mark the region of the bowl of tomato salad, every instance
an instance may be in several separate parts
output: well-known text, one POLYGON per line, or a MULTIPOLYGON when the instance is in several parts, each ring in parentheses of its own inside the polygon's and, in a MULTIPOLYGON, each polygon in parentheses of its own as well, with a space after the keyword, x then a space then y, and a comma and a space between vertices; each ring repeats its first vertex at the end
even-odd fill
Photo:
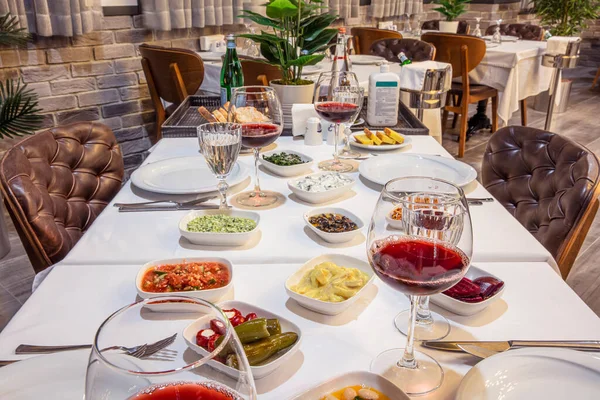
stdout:
POLYGON ((223 258, 177 258, 154 261, 145 264, 139 271, 136 278, 136 285, 139 296, 144 299, 168 295, 179 295, 199 298, 213 302, 218 300, 226 294, 232 285, 233 271, 231 263, 223 258))

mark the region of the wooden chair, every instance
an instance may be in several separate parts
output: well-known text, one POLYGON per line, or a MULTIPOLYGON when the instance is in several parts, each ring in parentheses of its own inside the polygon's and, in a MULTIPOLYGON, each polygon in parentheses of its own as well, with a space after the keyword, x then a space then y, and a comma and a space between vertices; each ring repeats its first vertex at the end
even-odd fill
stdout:
POLYGON ((387 61, 399 63, 400 61, 398 56, 401 52, 405 54, 407 58, 414 62, 433 60, 435 56, 435 47, 431 44, 420 40, 404 38, 402 39, 383 39, 373 42, 370 49, 370 54, 384 57, 387 61))
POLYGON ((176 48, 166 48, 144 44, 138 46, 142 57, 142 65, 156 113, 156 126, 153 144, 162 138, 161 127, 166 119, 189 94, 195 94, 202 84, 204 77, 204 64, 200 56, 194 51, 176 48), (165 110, 162 100, 172 104, 165 110))
POLYGON ((593 89, 600 79, 600 67, 599 67, 596 74, 591 87, 593 89))
POLYGON ((589 230, 599 207, 600 184, 599 173, 600 166, 597 158, 592 151, 572 141, 557 134, 529 127, 511 126, 500 129, 493 135, 487 146, 482 163, 482 183, 491 194, 550 252, 557 262, 562 275, 566 279, 589 230))
POLYGON ((374 28, 360 27, 355 27, 350 30, 353 37, 354 50, 356 54, 370 54, 371 45, 374 41, 391 38, 402 39, 403 37, 400 33, 390 30, 383 30, 374 28))
POLYGON ((442 128, 445 126, 449 111, 460 115, 460 128, 458 158, 463 157, 465 150, 467 126, 469 104, 476 103, 482 100, 492 99, 492 132, 496 132, 498 123, 497 119, 498 91, 490 86, 470 84, 469 74, 482 60, 486 51, 486 45, 484 40, 475 37, 451 34, 437 33, 425 33, 421 39, 432 44, 436 47, 435 60, 452 64, 453 78, 461 78, 461 83, 453 83, 447 97, 447 103, 444 108, 442 120, 442 128), (450 104, 454 99, 454 105, 450 104))
POLYGON ((282 78, 281 70, 278 67, 260 62, 248 57, 240 56, 239 58, 241 63, 244 80, 244 85, 257 85, 268 86, 270 81, 280 79, 282 78))
MULTIPOLYGON (((423 30, 439 30, 439 24, 440 20, 429 20, 423 22, 421 28, 423 30)), ((458 25, 457 34, 461 34, 466 35, 470 33, 470 26, 468 22, 463 20, 460 20, 458 25)))

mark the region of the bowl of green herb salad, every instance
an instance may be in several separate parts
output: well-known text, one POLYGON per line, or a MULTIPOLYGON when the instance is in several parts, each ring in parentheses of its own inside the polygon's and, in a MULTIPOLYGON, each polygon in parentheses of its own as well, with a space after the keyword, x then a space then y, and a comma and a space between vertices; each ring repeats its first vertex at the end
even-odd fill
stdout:
POLYGON ((221 246, 241 246, 247 243, 251 239, 258 229, 260 218, 258 213, 248 211, 228 210, 195 210, 184 216, 180 221, 179 226, 180 234, 193 244, 221 246))
POLYGON ((261 154, 260 161, 261 165, 270 172, 280 176, 287 177, 295 176, 309 172, 311 170, 314 160, 310 157, 302 153, 291 150, 279 150, 261 154))

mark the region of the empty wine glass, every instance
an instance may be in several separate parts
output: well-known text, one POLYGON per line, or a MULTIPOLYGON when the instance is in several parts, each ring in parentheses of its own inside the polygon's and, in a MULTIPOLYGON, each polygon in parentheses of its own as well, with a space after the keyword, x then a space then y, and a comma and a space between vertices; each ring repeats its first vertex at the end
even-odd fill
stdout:
POLYGON ((473 36, 481 38, 482 36, 482 32, 480 26, 481 17, 476 17, 476 26, 473 32, 473 36))
POLYGON ((415 15, 416 24, 415 27, 412 32, 413 36, 417 37, 417 38, 421 36, 422 34, 422 30, 421 25, 422 15, 419 13, 415 15))
POLYGON ((234 123, 209 123, 198 126, 197 130, 201 151, 205 158, 207 164, 219 181, 217 187, 221 196, 220 209, 225 209, 229 208, 227 201, 227 194, 228 186, 226 179, 229 175, 238 158, 241 147, 242 128, 240 124, 234 123))
POLYGON ((162 296, 125 306, 107 318, 100 326, 95 336, 87 369, 84 398, 88 400, 147 400, 170 399, 190 400, 199 398, 207 399, 255 400, 257 396, 251 369, 241 343, 226 315, 216 306, 202 299, 179 296, 162 296), (148 357, 134 357, 120 350, 120 346, 132 347, 147 344, 152 344, 160 340, 174 337, 173 342, 162 350, 148 357), (222 339, 213 341, 213 346, 204 344, 196 337, 199 330, 209 328, 211 320, 215 320, 222 328, 222 339), (185 309, 196 311, 192 313, 176 313, 185 303, 185 309), (228 359, 233 367, 226 365, 228 359))
POLYGON ((405 13, 404 15, 403 32, 410 34, 412 30, 411 28, 410 21, 410 15, 409 13, 405 13))
POLYGON ((492 43, 500 44, 502 41, 501 33, 500 29, 501 27, 502 19, 498 19, 497 22, 494 33, 492 37, 492 43))
MULTIPOLYGON (((342 159, 353 159, 361 156, 361 153, 358 152, 351 149, 350 144, 350 138, 352 134, 351 128, 357 119, 360 114, 361 108, 358 108, 357 111, 351 120, 344 124, 343 125, 344 135, 345 141, 343 149, 339 151, 338 157, 342 159)), ((364 88, 360 87, 359 90, 360 99, 359 100, 359 104, 363 104, 364 98, 364 88)))
POLYGON ((388 350, 378 355, 371 363, 371 371, 385 377, 409 395, 418 395, 428 393, 438 388, 442 384, 444 373, 439 364, 432 358, 422 353, 414 351, 414 330, 417 310, 421 297, 442 292, 459 282, 469 268, 473 243, 471 220, 465 195, 462 189, 446 181, 425 177, 407 177, 390 180, 384 187, 374 210, 367 236, 367 256, 373 270, 381 280, 392 288, 410 297, 410 319, 405 348, 388 350), (399 208, 401 212, 402 230, 392 227, 388 222, 390 214, 399 208), (433 208, 418 201, 422 198, 430 198, 437 208, 433 208))

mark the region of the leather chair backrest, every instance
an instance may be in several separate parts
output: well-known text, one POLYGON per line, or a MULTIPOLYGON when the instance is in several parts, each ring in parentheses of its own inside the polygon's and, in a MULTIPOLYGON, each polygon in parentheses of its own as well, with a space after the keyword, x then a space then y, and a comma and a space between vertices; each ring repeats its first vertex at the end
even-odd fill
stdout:
POLYGON ((440 62, 451 63, 453 71, 453 79, 462 76, 463 68, 461 47, 466 46, 468 49, 468 57, 467 61, 468 69, 467 73, 477 67, 485 55, 486 51, 486 45, 484 40, 476 37, 472 36, 433 32, 429 32, 422 35, 421 39, 426 42, 431 43, 436 49, 435 60, 440 62))
MULTIPOLYGON (((429 20, 423 22, 421 28, 423 30, 439 30, 439 24, 440 20, 429 20)), ((457 32, 457 34, 464 34, 464 35, 468 34, 470 30, 470 26, 468 22, 466 21, 457 21, 459 22, 457 32)))
POLYGON ((355 27, 350 30, 353 37, 354 49, 357 54, 370 54, 370 49, 373 42, 382 39, 393 38, 402 39, 402 35, 398 32, 390 30, 385 30, 373 28, 361 27, 355 27))
POLYGON ((595 155, 584 147, 557 134, 529 127, 512 126, 501 129, 494 133, 488 143, 482 164, 482 183, 493 196, 555 257, 565 278, 571 265, 564 265, 567 251, 574 234, 579 228, 587 209, 597 200, 599 183, 599 163, 595 155))
POLYGON ((113 132, 106 126, 98 123, 86 122, 53 128, 24 139, 7 151, 0 162, 0 182, 7 206, 36 271, 40 270, 63 259, 114 196, 120 190, 124 174, 124 167, 122 155, 113 132))
POLYGON ((420 40, 403 38, 405 39, 383 39, 375 42, 371 45, 370 54, 380 56, 391 62, 400 62, 398 55, 402 52, 412 61, 415 62, 433 60, 435 53, 435 47, 431 44, 420 40))
POLYGON ((240 56, 239 58, 242 66, 242 70, 244 78, 244 84, 248 86, 251 85, 267 85, 272 80, 277 80, 282 78, 281 70, 275 66, 266 64, 262 62, 254 60, 248 57, 240 56), (263 77, 267 82, 263 81, 263 77))
MULTIPOLYGON (((543 38, 543 28, 539 26, 535 25, 527 24, 501 24, 500 29, 501 35, 514 36, 524 40, 541 41, 543 38)), ((486 30, 486 35, 494 35, 497 25, 495 24, 490 26, 486 30)))
POLYGON ((159 97, 170 103, 176 104, 180 104, 182 100, 176 84, 172 78, 172 69, 171 65, 175 64, 180 72, 187 94, 195 94, 200 87, 204 78, 204 65, 200 56, 195 52, 187 49, 171 48, 166 48, 144 44, 139 46, 141 56, 148 62, 150 71, 152 75, 154 87, 159 97))

